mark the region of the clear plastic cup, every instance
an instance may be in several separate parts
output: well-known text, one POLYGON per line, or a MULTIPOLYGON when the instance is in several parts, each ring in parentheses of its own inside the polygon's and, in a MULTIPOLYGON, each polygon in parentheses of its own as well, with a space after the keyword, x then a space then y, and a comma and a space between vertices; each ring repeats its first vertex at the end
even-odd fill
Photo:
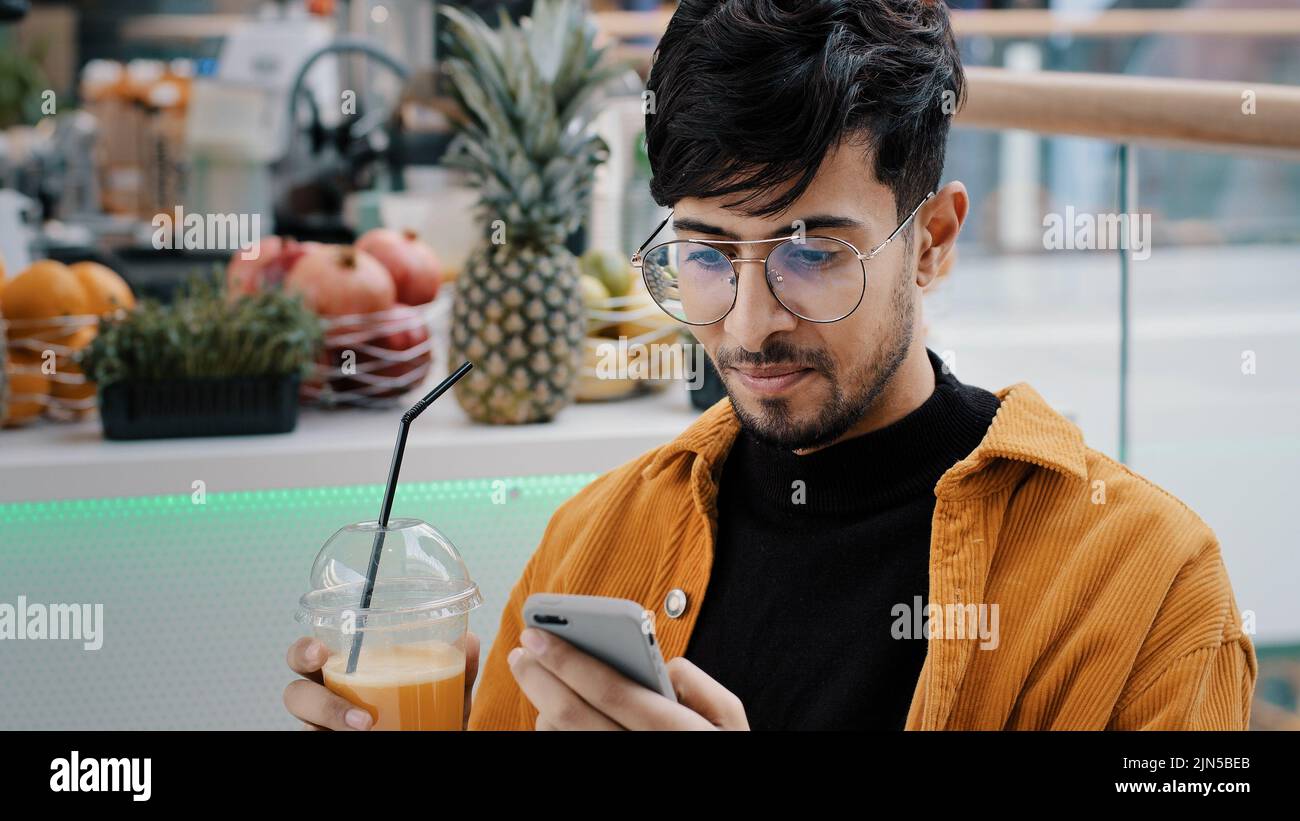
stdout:
POLYGON ((327 688, 369 711, 378 730, 462 730, 464 725, 465 643, 470 610, 482 604, 480 593, 455 545, 434 527, 418 519, 395 519, 382 529, 375 520, 353 524, 338 530, 319 552, 311 572, 311 590, 301 597, 296 618, 329 648, 330 656, 322 670, 327 688), (366 575, 377 533, 383 531, 383 544, 369 607, 361 608, 366 575), (360 646, 354 671, 348 672, 348 662, 358 639, 360 646))

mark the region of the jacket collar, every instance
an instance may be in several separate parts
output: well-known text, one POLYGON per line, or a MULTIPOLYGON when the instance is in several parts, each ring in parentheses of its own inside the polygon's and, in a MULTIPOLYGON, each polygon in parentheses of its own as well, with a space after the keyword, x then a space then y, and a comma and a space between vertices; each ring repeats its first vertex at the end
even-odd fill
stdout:
MULTIPOLYGON (((973 452, 943 475, 936 487, 936 495, 947 498, 967 497, 992 488, 974 479, 985 467, 999 459, 1026 462, 1083 481, 1087 480, 1086 449, 1080 428, 1053 409, 1028 383, 1020 382, 995 392, 1001 404, 985 436, 973 452)), ((642 472, 645 481, 651 481, 678 456, 689 453, 696 454, 711 474, 725 458, 741 427, 729 399, 725 396, 709 408, 678 437, 660 448, 642 472)))
POLYGON ((740 429, 739 421, 728 397, 724 397, 703 412, 698 418, 673 440, 660 447, 650 462, 642 471, 642 478, 650 482, 678 456, 685 453, 693 453, 705 461, 710 469, 718 465, 729 451, 740 429))

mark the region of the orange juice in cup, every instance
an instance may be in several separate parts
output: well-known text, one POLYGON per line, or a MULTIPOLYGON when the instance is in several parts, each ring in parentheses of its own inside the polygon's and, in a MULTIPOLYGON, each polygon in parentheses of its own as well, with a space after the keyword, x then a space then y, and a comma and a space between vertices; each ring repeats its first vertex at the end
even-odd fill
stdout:
POLYGON ((477 585, 470 578, 460 554, 448 539, 427 523, 413 519, 393 519, 385 529, 373 521, 350 525, 337 532, 319 553, 312 571, 312 590, 301 598, 297 616, 331 652, 322 672, 327 688, 370 712, 377 730, 462 730, 464 721, 465 645, 469 612, 482 603, 477 585), (365 595, 366 574, 374 544, 382 544, 368 602, 365 595))
POLYGON ((464 711, 465 657, 463 650, 442 642, 432 641, 373 649, 362 648, 357 669, 353 674, 346 673, 348 653, 338 653, 329 658, 323 669, 324 682, 329 689, 351 702, 368 710, 374 721, 373 728, 383 730, 462 730, 464 711))

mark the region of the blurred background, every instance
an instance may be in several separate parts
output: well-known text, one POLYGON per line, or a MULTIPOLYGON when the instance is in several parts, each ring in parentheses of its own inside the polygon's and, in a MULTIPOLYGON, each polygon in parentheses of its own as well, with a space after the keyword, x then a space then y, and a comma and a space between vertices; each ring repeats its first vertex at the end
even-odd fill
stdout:
MULTIPOLYGON (((584 125, 609 148, 589 185, 562 204, 581 224, 562 234, 581 271, 583 368, 559 386, 551 337, 516 350, 457 311, 458 304, 505 328, 514 304, 475 258, 484 236, 473 172, 446 159, 466 119, 448 72, 438 5, 478 12, 493 25, 531 13, 531 2, 160 0, 0 3, 0 295, 9 352, 0 389, 0 599, 104 603, 108 628, 101 651, 51 641, 0 644, 0 728, 292 727, 280 704, 283 649, 300 631, 291 618, 316 550, 342 524, 373 517, 398 410, 470 352, 512 363, 513 379, 538 398, 531 412, 462 396, 437 404, 414 431, 395 512, 431 521, 459 546, 487 599, 472 621, 487 651, 506 597, 556 507, 599 473, 673 437, 719 394, 707 362, 661 379, 605 378, 594 366, 601 339, 660 343, 692 362, 691 342, 630 278, 627 258, 667 213, 648 198, 642 91, 649 58, 674 6, 647 0, 590 0, 583 25, 614 67, 584 125), (275 301, 281 282, 302 282, 309 317, 275 301), (193 285, 199 278, 251 299, 237 310, 193 285), (202 349, 237 386, 193 387, 215 373, 189 346, 202 349), (241 263, 238 237, 257 236, 262 255, 241 263), (225 331, 198 343, 186 329, 205 321, 225 331), (337 278, 355 268, 368 285, 346 290, 337 278), (212 656, 193 659, 196 635, 212 656), (217 237, 212 216, 231 218, 217 237)), ((992 389, 1026 381, 1081 426, 1089 442, 1180 497, 1215 530, 1261 661, 1253 724, 1259 729, 1300 729, 1300 570, 1293 514, 1300 441, 1300 9, 1296 0, 951 2, 971 99, 955 121, 944 179, 965 182, 973 205, 955 263, 925 296, 928 339, 963 381, 992 389), (1149 218, 1145 249, 1050 247, 1046 225, 1125 214, 1149 218)))

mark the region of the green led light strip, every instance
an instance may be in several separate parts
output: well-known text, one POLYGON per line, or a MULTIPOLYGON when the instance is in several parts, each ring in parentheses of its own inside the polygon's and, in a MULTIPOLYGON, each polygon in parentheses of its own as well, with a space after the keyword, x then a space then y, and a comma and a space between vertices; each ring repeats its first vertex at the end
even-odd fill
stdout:
MULTIPOLYGON (((322 507, 379 499, 384 491, 381 483, 342 486, 242 491, 204 492, 204 502, 196 503, 193 493, 164 495, 27 502, 0 504, 0 528, 11 525, 26 525, 75 517, 124 516, 144 516, 192 512, 198 509, 210 511, 251 511, 322 507)), ((597 477, 595 473, 583 473, 429 482, 406 482, 399 486, 394 510, 415 505, 459 503, 488 500, 503 493, 508 500, 537 497, 554 498, 556 494, 571 495, 597 477)))

